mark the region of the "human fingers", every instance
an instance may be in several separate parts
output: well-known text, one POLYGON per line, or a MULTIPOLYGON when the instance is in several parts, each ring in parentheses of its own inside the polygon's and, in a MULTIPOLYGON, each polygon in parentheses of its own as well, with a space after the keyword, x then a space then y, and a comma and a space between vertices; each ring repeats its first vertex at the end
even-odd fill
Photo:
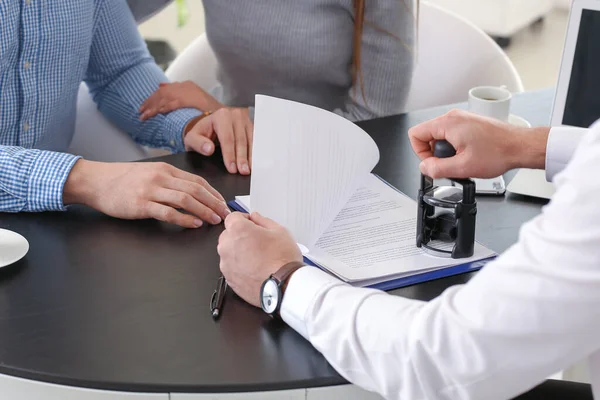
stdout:
POLYGON ((182 213, 167 205, 155 202, 149 202, 146 208, 148 217, 156 219, 165 222, 188 228, 197 228, 202 226, 203 222, 195 216, 182 213))
POLYGON ((195 182, 177 178, 174 178, 165 183, 166 188, 189 194, 190 195, 202 204, 209 208, 223 219, 231 213, 225 202, 222 198, 216 196, 210 192, 203 186, 195 182))
POLYGON ((253 140, 253 124, 252 122, 249 118, 246 124, 246 131, 248 139, 248 157, 249 167, 251 170, 252 166, 252 160, 253 140))
POLYGON ((170 206, 177 209, 182 209, 191 214, 204 221, 206 221, 214 225, 219 224, 223 219, 212 210, 192 195, 183 191, 176 190, 160 187, 153 192, 150 197, 151 201, 170 206))
POLYGON ((235 141, 231 111, 228 109, 222 109, 206 118, 214 118, 214 130, 218 138, 221 148, 224 163, 229 173, 237 173, 236 157, 235 152, 235 141))
POLYGON ((200 176, 174 167, 174 169, 172 172, 173 176, 177 177, 181 179, 185 179, 190 181, 195 182, 201 185, 208 190, 211 194, 219 199, 225 203, 225 198, 215 189, 209 184, 207 180, 200 176))
POLYGON ((246 125, 246 117, 241 110, 232 110, 233 122, 233 126, 235 145, 235 152, 237 167, 239 172, 244 175, 248 175, 250 172, 248 157, 248 143, 246 125))
POLYGON ((210 117, 206 117, 198 122, 186 135, 184 140, 186 147, 206 156, 209 156, 213 154, 215 150, 215 144, 211 138, 213 131, 212 121, 209 120, 210 117))

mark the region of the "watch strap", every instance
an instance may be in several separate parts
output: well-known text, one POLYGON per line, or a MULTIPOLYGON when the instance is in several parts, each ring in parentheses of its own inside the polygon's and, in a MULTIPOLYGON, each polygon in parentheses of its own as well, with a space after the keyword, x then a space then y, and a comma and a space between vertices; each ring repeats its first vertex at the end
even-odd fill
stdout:
POLYGON ((300 261, 294 261, 286 264, 282 266, 279 270, 272 274, 272 278, 276 280, 280 287, 285 284, 287 280, 293 272, 304 266, 304 263, 300 261))
POLYGON ((294 261, 286 264, 279 269, 278 271, 271 275, 271 279, 275 280, 279 286, 280 294, 280 300, 276 310, 271 316, 277 318, 281 318, 280 312, 281 306, 283 302, 283 297, 285 293, 289 279, 294 272, 306 265, 302 262, 298 261, 294 261))

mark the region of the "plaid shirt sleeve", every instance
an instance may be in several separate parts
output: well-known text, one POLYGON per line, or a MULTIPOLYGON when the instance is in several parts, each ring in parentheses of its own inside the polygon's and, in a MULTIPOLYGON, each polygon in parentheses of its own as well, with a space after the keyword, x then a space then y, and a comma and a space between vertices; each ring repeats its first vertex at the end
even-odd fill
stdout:
POLYGON ((151 57, 138 31, 133 17, 125 1, 119 0, 105 0, 100 7, 96 22, 88 69, 85 80, 95 101, 98 105, 101 112, 121 129, 129 134, 137 143, 152 147, 161 147, 177 152, 184 151, 182 134, 186 124, 201 113, 194 109, 180 109, 165 115, 160 114, 144 122, 140 121, 139 107, 158 87, 160 82, 166 82, 167 78, 151 57))
POLYGON ((69 173, 79 157, 67 154, 47 151, 28 149, 12 146, 0 146, 0 198, 0 212, 10 212, 64 210, 63 199, 63 188, 69 173))

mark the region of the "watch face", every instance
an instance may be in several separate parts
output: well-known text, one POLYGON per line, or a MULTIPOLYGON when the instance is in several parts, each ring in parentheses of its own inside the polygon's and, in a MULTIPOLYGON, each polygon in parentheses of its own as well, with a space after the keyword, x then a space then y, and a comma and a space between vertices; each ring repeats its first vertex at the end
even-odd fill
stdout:
POLYGON ((261 306, 264 311, 269 314, 273 314, 276 310, 279 302, 280 301, 279 297, 280 291, 278 285, 276 281, 272 279, 268 279, 268 280, 264 282, 261 292, 261 306))

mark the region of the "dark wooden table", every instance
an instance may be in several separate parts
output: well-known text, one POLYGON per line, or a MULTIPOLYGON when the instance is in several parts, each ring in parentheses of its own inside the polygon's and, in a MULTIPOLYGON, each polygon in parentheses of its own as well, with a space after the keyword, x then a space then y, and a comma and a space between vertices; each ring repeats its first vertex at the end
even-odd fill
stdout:
MULTIPOLYGON (((0 227, 17 231, 29 240, 31 249, 23 260, 0 271, 0 373, 35 380, 81 387, 138 392, 236 392, 277 390, 341 384, 345 382, 312 346, 292 330, 232 296, 228 298, 223 318, 216 324, 209 315, 209 300, 219 274, 216 244, 222 227, 204 227, 198 230, 185 230, 154 221, 125 221, 113 219, 83 207, 73 207, 66 213, 0 214, 0 227)), ((407 128, 448 111, 449 106, 361 123, 380 146, 381 160, 375 171, 396 187, 414 197, 418 183, 418 163, 407 141, 407 128)), ((539 213, 544 202, 513 195, 479 198, 477 237, 480 241, 500 253, 516 241, 519 225, 539 213)), ((162 158, 177 167, 203 175, 228 199, 249 192, 249 178, 227 174, 219 157, 207 158, 194 154, 182 154, 162 158)), ((546 90, 515 96, 513 111, 536 125, 548 124, 553 91, 546 90)), ((466 282, 471 273, 396 290, 394 294, 422 300, 433 299, 449 286, 466 282)))

